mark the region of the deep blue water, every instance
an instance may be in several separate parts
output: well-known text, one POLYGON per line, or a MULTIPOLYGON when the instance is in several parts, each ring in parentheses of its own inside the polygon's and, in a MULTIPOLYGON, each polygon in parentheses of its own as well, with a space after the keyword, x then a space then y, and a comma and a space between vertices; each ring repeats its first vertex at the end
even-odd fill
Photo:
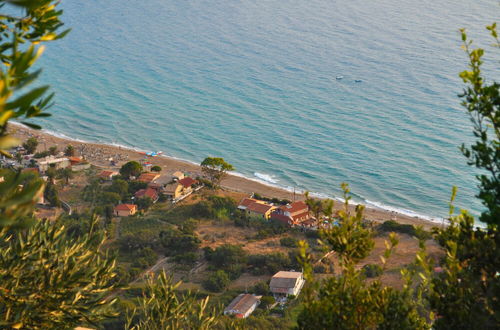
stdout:
MULTIPOLYGON (((490 42, 484 26, 499 18, 500 8, 497 1, 323 0, 296 1, 138 0, 75 1, 67 0, 63 2, 64 22, 74 30, 64 40, 49 44, 41 62, 45 69, 42 80, 51 84, 57 95, 52 119, 43 123, 45 128, 74 138, 124 145, 149 150, 162 150, 168 155, 197 162, 209 155, 221 156, 236 166, 238 172, 248 177, 267 180, 276 185, 306 189, 331 196, 339 196, 339 184, 344 181, 349 183, 358 201, 408 210, 434 217, 445 216, 452 185, 459 187, 457 204, 478 213, 482 208, 475 198, 476 182, 457 146, 471 139, 471 126, 457 96, 463 87, 457 73, 466 68, 466 56, 460 49, 459 27, 468 27, 474 40, 486 47, 490 42)), ((498 58, 491 50, 485 58, 490 59, 490 76, 499 79, 498 58)))

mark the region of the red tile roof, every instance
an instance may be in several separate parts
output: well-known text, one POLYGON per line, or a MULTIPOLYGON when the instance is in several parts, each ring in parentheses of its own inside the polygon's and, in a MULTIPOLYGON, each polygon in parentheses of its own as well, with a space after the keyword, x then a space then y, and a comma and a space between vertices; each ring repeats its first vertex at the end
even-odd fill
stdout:
POLYGON ((246 208, 251 204, 256 202, 258 201, 252 198, 243 198, 240 202, 238 206, 241 207, 239 206, 246 208))
POLYGON ((182 179, 178 181, 178 182, 186 188, 190 187, 197 182, 197 181, 193 179, 190 177, 186 177, 182 179))
POLYGON ((114 171, 111 171, 106 170, 102 171, 99 175, 99 177, 104 178, 108 178, 115 175, 118 175, 118 172, 114 171))
POLYGON ((83 161, 80 157, 76 157, 70 156, 72 157, 68 157, 68 158, 72 165, 79 163, 83 161))
POLYGON ((118 204, 114 209, 118 211, 131 211, 135 209, 136 209, 136 205, 132 204, 118 204))
POLYGON ((255 213, 264 214, 270 210, 274 208, 274 206, 267 204, 260 203, 256 202, 255 202, 253 203, 252 203, 247 206, 247 210, 248 210, 255 213))
POLYGON ((142 173, 137 180, 138 181, 142 182, 149 183, 155 180, 160 177, 160 174, 154 173, 142 173))
POLYGON ((149 197, 150 198, 154 201, 158 198, 158 195, 156 191, 152 188, 148 187, 147 189, 141 189, 137 191, 134 195, 137 198, 149 197))
POLYGON ((288 212, 293 213, 306 210, 310 210, 309 209, 306 203, 302 201, 296 201, 292 203, 287 205, 285 205, 280 207, 282 210, 288 212))

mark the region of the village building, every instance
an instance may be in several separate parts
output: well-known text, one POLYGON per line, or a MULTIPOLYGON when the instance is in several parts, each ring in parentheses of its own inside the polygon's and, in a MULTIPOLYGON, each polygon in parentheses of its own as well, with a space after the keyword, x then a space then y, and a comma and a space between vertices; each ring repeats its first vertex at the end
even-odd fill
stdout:
POLYGON ((61 158, 57 158, 53 156, 48 156, 46 157, 41 159, 37 161, 38 169, 39 167, 40 172, 44 173, 45 172, 51 167, 57 170, 59 169, 63 169, 68 167, 72 165, 69 159, 65 157, 61 158))
POLYGON ((290 295, 298 296, 305 282, 302 272, 284 271, 280 271, 272 277, 270 284, 270 290, 273 294, 277 302, 290 295))
POLYGON ((163 194, 168 198, 173 200, 174 199, 180 198, 183 194, 184 187, 182 185, 177 182, 174 183, 166 185, 163 189, 163 194))
POLYGON ((292 226, 300 225, 301 223, 310 219, 309 208, 305 202, 301 201, 297 201, 277 208, 271 213, 271 219, 275 220, 287 225, 292 226))
POLYGON ((149 172, 147 173, 142 173, 137 179, 137 181, 146 183, 150 183, 153 182, 158 179, 161 175, 157 173, 153 172, 149 172))
POLYGON ((256 308, 260 302, 260 297, 250 294, 239 294, 224 310, 224 315, 235 315, 236 318, 245 318, 249 316, 256 308))
POLYGON ((155 203, 158 199, 159 198, 158 194, 156 190, 150 187, 147 188, 138 190, 134 195, 135 198, 138 199, 148 197, 155 203))
POLYGON ((114 215, 119 217, 128 216, 134 215, 137 211, 137 206, 133 204, 118 204, 114 209, 114 215))
POLYGON ((270 219, 272 211, 276 209, 276 207, 265 202, 251 198, 245 198, 238 204, 238 209, 244 211, 248 216, 252 216, 261 217, 265 219, 270 219))
POLYGON ((193 187, 197 182, 196 180, 190 177, 186 177, 180 180, 177 182, 183 186, 183 194, 187 194, 191 192, 192 192, 193 187))
POLYGON ((183 172, 179 171, 177 171, 172 174, 172 178, 175 180, 180 180, 184 179, 185 176, 183 172))
POLYGON ((110 181, 115 176, 119 175, 119 172, 115 171, 108 170, 104 170, 99 174, 99 178, 110 181))

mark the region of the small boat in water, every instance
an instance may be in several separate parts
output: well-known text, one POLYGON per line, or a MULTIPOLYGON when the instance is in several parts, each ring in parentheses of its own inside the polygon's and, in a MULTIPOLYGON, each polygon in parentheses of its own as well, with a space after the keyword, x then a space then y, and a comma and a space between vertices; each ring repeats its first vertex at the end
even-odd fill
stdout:
POLYGON ((359 83, 363 81, 360 79, 355 79, 354 82, 359 83))
POLYGON ((342 75, 338 75, 337 77, 336 75, 336 80, 340 80, 344 78, 343 77, 342 75))

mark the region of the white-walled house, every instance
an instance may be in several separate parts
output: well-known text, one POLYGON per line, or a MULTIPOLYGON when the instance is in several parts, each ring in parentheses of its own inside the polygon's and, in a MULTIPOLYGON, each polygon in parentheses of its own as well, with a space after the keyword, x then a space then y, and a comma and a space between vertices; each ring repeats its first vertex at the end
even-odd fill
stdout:
POLYGON ((245 318, 249 316, 253 312, 260 302, 260 297, 255 296, 251 294, 239 294, 224 310, 224 315, 235 315, 236 318, 245 318))
POLYGON ((305 282, 302 272, 280 271, 272 277, 270 284, 270 290, 273 294, 277 300, 291 295, 298 296, 305 282))

